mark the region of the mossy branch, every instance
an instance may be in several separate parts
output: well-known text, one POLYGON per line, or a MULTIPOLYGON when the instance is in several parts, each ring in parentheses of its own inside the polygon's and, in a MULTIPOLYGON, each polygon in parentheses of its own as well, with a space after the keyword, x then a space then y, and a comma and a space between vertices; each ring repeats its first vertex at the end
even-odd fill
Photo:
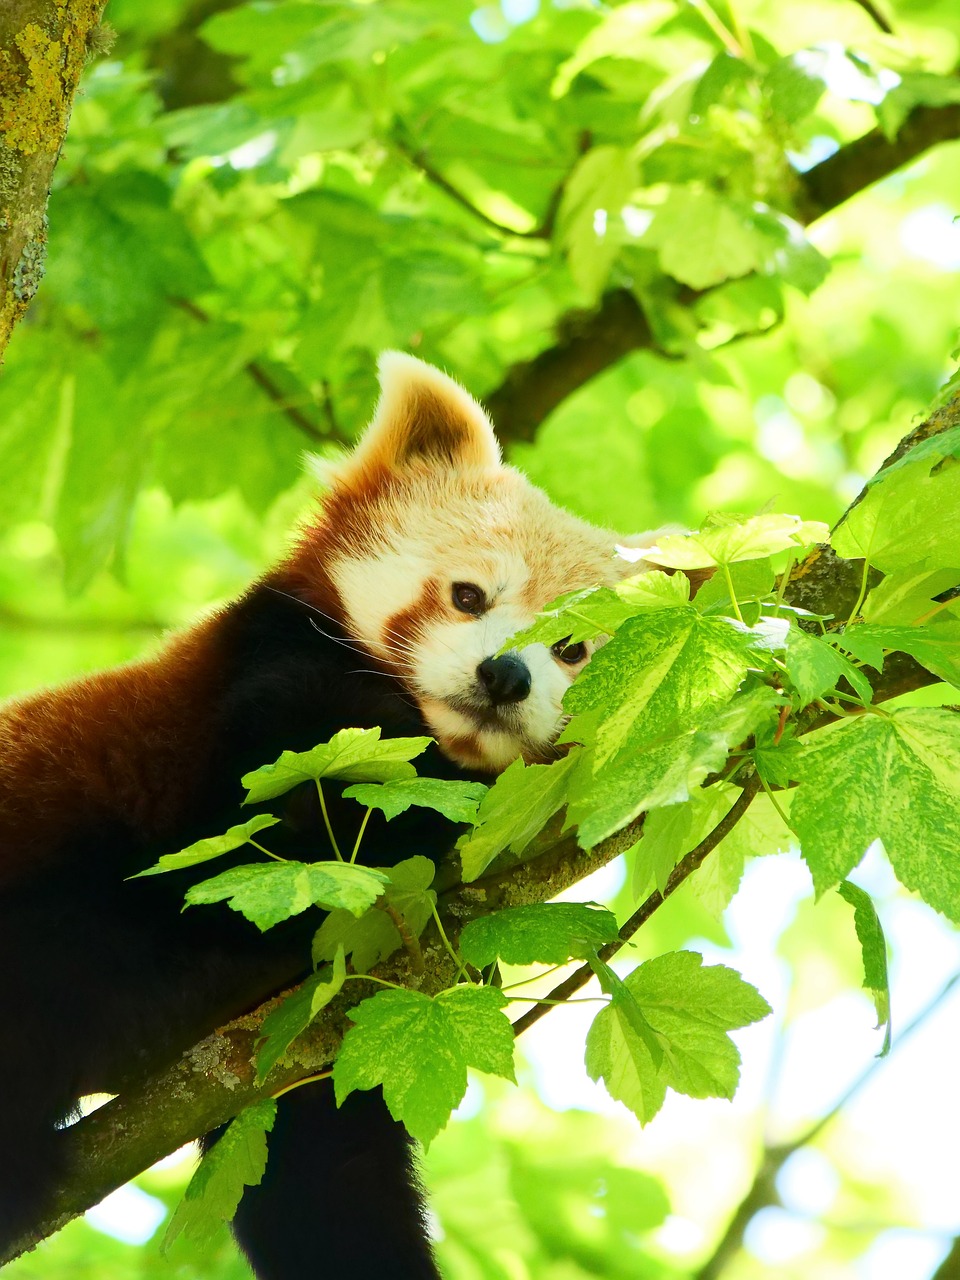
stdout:
POLYGON ((91 50, 95 47, 105 0, 6 0, 0 7, 0 359, 4 352, 14 325, 22 318, 42 279, 46 249, 46 210, 53 173, 60 154, 80 76, 91 50))
MULTIPOLYGON (((0 1259, 0 1265, 27 1250, 150 1165, 196 1137, 229 1120, 251 1103, 330 1066, 348 1025, 347 1012, 357 1000, 373 992, 356 983, 348 996, 339 995, 295 1045, 295 1055, 258 1085, 252 1059, 261 1024, 278 998, 224 1027, 184 1054, 176 1064, 118 1097, 65 1132, 63 1138, 69 1149, 69 1171, 44 1222, 0 1259)), ((643 816, 586 853, 554 822, 540 835, 523 863, 494 870, 470 885, 451 883, 439 899, 444 923, 455 935, 466 919, 506 907, 546 901, 612 860, 636 841, 642 828, 643 816)), ((456 981, 453 961, 434 933, 427 932, 421 958, 400 950, 375 971, 376 975, 433 994, 456 981)), ((851 576, 859 577, 862 568, 819 550, 793 572, 786 594, 800 596, 812 590, 811 579, 816 569, 816 611, 842 614, 851 576)), ((888 664, 876 680, 875 694, 879 701, 930 683, 934 677, 910 659, 888 664)), ((752 790, 749 780, 733 812, 674 870, 668 893, 694 871, 749 806, 752 790)), ((913 441, 946 429, 960 421, 960 395, 906 437, 913 441)), ((654 894, 622 930, 624 940, 658 908, 666 895, 654 894)), ((561 990, 564 999, 587 977, 578 973, 561 990)), ((528 1016, 517 1023, 519 1031, 535 1019, 528 1016)))

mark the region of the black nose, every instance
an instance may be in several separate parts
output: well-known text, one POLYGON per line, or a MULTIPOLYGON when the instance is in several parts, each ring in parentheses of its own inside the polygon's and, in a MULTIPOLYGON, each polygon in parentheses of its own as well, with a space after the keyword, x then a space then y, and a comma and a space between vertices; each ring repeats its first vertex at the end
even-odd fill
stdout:
POLYGON ((477 674, 491 701, 495 706, 523 701, 529 694, 531 687, 531 678, 529 670, 525 664, 517 655, 508 653, 499 657, 485 659, 477 668, 477 674))

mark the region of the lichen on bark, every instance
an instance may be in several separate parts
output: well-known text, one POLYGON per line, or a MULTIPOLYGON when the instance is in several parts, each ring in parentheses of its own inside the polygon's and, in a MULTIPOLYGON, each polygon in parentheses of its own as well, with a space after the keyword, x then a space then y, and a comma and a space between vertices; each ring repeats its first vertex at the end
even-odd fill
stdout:
POLYGON ((61 150, 81 73, 98 30, 105 0, 8 0, 0 6, 0 358, 12 331, 39 287, 46 252, 46 210, 52 176, 61 150))

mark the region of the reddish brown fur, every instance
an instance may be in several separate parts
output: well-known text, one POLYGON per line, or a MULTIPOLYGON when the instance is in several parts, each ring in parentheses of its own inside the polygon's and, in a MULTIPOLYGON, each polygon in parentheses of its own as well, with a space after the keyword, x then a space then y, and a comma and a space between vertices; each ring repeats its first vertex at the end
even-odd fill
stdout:
POLYGON ((407 608, 389 617, 384 626, 382 638, 384 646, 394 652, 402 666, 406 656, 422 634, 426 625, 445 616, 448 606, 448 596, 443 581, 433 577, 426 582, 418 598, 407 608))
MULTIPOLYGON (((11 702, 0 715, 0 844, 28 861, 57 846, 77 826, 117 814, 147 835, 162 836, 187 806, 198 770, 191 766, 209 757, 208 709, 218 686, 221 657, 217 615, 213 615, 189 630, 171 638, 158 654, 11 702), (129 743, 147 744, 150 754, 129 751, 129 743)), ((23 875, 21 870, 5 863, 0 870, 3 877, 23 875)))

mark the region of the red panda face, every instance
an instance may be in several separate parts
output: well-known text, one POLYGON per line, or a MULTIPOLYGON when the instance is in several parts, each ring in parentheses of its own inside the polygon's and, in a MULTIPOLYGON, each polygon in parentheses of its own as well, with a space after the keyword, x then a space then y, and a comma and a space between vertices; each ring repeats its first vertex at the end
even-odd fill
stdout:
POLYGON ((635 574, 644 567, 615 556, 616 534, 590 525, 560 509, 512 468, 502 464, 492 427, 479 405, 451 379, 412 357, 387 352, 380 364, 382 394, 372 425, 336 475, 318 525, 307 532, 297 560, 302 579, 309 579, 309 559, 323 569, 315 604, 340 618, 349 634, 395 675, 415 700, 444 754, 463 766, 496 773, 521 754, 526 760, 550 760, 563 718, 561 698, 589 658, 592 644, 550 648, 538 643, 497 656, 512 635, 529 625, 538 611, 563 592, 635 574))

